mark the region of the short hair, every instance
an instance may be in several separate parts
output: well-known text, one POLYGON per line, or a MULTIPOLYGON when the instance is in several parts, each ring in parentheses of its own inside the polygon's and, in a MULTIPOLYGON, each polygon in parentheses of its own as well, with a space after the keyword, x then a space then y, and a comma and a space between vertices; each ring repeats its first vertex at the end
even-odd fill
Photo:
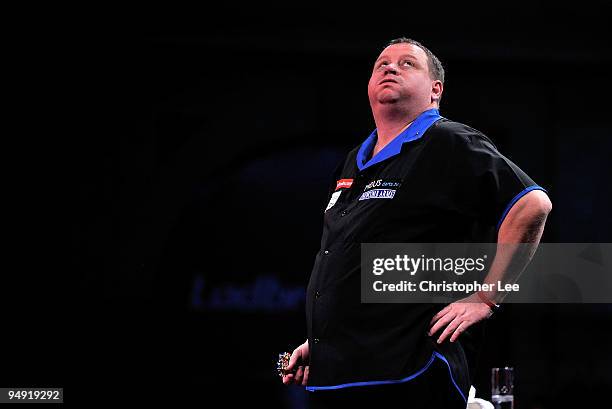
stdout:
POLYGON ((404 37, 400 37, 393 40, 388 43, 385 48, 392 45, 405 43, 414 45, 420 48, 424 51, 428 58, 428 66, 429 72, 431 76, 434 80, 438 80, 444 83, 445 73, 444 69, 440 60, 426 47, 419 42, 415 40, 408 38, 404 37))

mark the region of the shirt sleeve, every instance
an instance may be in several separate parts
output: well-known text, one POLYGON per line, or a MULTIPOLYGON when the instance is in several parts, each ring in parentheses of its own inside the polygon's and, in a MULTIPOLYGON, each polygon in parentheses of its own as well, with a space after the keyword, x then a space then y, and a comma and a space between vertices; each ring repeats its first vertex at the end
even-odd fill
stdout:
POLYGON ((495 225, 498 230, 512 207, 519 199, 532 190, 547 191, 535 182, 513 162, 499 152, 493 143, 484 135, 474 130, 465 130, 456 135, 451 172, 451 177, 455 182, 454 196, 459 211, 480 219, 485 223, 495 225))

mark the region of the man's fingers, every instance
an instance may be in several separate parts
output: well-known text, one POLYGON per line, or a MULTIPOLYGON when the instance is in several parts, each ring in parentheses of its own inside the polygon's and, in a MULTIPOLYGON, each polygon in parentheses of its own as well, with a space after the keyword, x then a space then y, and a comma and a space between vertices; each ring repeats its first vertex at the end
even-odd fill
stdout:
POLYGON ((302 351, 301 346, 294 350, 290 357, 289 361, 285 370, 288 372, 294 372, 283 375, 282 380, 283 384, 287 385, 294 384, 301 384, 303 380, 304 371, 304 367, 300 365, 302 360, 302 351))
POLYGON ((450 305, 447 306, 441 310, 436 314, 434 316, 430 322, 430 326, 431 325, 445 315, 450 311, 450 305))
POLYGON ((457 318, 452 321, 449 324, 445 329, 440 336, 437 341, 438 344, 442 343, 450 334, 454 332, 457 327, 461 324, 461 322, 459 318, 457 318))
POLYGON ((463 321, 457 328, 454 332, 450 339, 450 342, 455 342, 455 341, 470 325, 467 321, 463 321))
POLYGON ((304 367, 302 366, 298 366, 293 383, 296 384, 301 384, 304 372, 304 367))
POLYGON ((304 373, 302 382, 302 386, 307 386, 308 377, 309 373, 309 366, 306 366, 304 370, 304 373))
POLYGON ((291 385, 291 384, 307 386, 308 379, 309 373, 309 366, 298 366, 296 372, 291 374, 283 375, 282 380, 283 384, 287 385, 291 385))
POLYGON ((456 316, 453 314, 446 314, 437 321, 430 330, 429 333, 430 336, 434 334, 441 328, 451 322, 456 316))

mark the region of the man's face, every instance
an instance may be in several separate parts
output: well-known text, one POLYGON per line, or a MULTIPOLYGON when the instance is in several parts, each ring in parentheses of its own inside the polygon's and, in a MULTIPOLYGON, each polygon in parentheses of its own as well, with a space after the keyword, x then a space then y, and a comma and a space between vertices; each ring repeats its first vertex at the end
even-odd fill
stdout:
POLYGON ((425 107, 432 102, 432 86, 435 81, 429 75, 427 54, 420 47, 407 43, 401 43, 389 46, 383 50, 374 65, 373 70, 368 86, 368 92, 370 103, 373 109, 379 105, 399 103, 405 103, 416 109, 425 107))

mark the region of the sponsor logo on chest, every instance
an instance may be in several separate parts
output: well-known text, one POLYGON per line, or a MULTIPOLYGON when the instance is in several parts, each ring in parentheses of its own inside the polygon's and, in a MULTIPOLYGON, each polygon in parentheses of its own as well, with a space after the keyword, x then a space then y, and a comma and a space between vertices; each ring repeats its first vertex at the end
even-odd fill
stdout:
POLYGON ((359 198, 360 201, 364 200, 375 199, 393 199, 396 193, 398 187, 400 187, 401 183, 400 181, 390 180, 378 179, 368 183, 364 188, 364 191, 359 198))
POLYGON ((345 178, 346 179, 342 179, 338 180, 336 186, 335 191, 332 195, 328 204, 325 210, 325 212, 335 205, 339 198, 343 190, 344 189, 348 189, 352 186, 353 182, 353 181, 352 177, 351 179, 345 178))
POLYGON ((336 191, 343 188, 349 188, 351 187, 353 183, 353 179, 341 179, 337 181, 336 190, 335 188, 336 191))

